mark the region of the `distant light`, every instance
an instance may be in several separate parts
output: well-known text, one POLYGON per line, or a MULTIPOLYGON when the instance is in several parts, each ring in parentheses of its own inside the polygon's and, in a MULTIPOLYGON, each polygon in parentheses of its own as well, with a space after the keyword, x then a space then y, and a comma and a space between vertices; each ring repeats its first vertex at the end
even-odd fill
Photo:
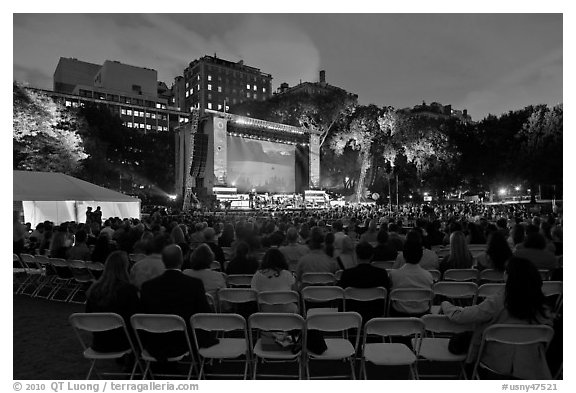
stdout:
POLYGON ((409 195, 409 198, 412 199, 412 195, 409 195))
POLYGON ((177 196, 175 195, 168 195, 168 198, 171 200, 176 200, 177 196))
POLYGON ((505 195, 507 192, 508 191, 504 188, 502 188, 499 190, 499 194, 501 195, 505 195))
POLYGON ((516 191, 520 191, 521 187, 520 186, 516 186, 515 189, 516 191))
POLYGON ((423 192, 425 193, 422 195, 427 196, 430 194, 428 192, 423 192))

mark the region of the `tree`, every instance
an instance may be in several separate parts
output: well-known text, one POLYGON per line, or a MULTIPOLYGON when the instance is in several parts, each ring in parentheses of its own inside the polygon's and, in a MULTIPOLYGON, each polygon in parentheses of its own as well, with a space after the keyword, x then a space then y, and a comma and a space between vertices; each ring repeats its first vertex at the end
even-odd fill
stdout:
POLYGON ((55 102, 47 95, 24 87, 15 82, 13 86, 13 169, 59 172, 70 174, 74 174, 80 171, 84 159, 88 157, 86 153, 79 133, 86 127, 86 123, 74 113, 62 105, 55 102))

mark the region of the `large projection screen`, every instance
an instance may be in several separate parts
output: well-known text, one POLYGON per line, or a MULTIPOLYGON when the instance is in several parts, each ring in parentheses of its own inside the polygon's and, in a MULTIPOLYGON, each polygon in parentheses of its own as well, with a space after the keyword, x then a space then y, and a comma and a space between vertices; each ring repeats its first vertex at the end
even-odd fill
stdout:
POLYGON ((228 184, 237 188, 239 192, 248 192, 254 189, 258 192, 283 193, 295 193, 295 145, 258 140, 228 135, 227 140, 227 172, 228 184))

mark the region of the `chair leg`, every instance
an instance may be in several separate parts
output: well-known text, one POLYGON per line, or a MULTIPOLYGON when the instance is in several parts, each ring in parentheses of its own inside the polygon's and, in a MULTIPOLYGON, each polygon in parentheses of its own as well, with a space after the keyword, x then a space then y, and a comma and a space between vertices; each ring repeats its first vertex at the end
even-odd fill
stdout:
POLYGON ((351 373, 353 381, 354 380, 356 380, 355 369, 355 360, 353 357, 351 358, 350 359, 351 373))
POLYGON ((96 360, 93 360, 91 363, 91 364, 90 368, 86 377, 86 380, 89 380, 93 371, 95 367, 96 360))
POLYGON ((252 379, 255 380, 256 380, 257 376, 257 372, 258 358, 256 355, 254 361, 253 374, 252 379))

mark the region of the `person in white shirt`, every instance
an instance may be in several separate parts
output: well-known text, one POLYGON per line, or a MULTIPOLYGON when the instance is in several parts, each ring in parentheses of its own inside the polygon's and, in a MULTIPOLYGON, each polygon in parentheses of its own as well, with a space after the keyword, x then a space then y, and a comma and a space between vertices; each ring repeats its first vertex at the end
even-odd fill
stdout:
MULTIPOLYGON (((278 248, 271 248, 265 253, 259 270, 254 275, 251 282, 251 288, 258 292, 271 291, 289 291, 295 288, 296 281, 293 273, 288 270, 288 265, 283 253, 278 248)), ((299 307, 295 304, 283 304, 281 305, 263 305, 261 310, 265 312, 287 312, 296 313, 299 307)))
POLYGON ((186 269, 182 272, 188 276, 200 279, 203 283, 206 292, 216 298, 217 291, 221 288, 226 288, 226 282, 223 273, 211 269, 211 263, 214 262, 214 254, 208 245, 204 243, 197 247, 189 256, 191 269, 186 269))

